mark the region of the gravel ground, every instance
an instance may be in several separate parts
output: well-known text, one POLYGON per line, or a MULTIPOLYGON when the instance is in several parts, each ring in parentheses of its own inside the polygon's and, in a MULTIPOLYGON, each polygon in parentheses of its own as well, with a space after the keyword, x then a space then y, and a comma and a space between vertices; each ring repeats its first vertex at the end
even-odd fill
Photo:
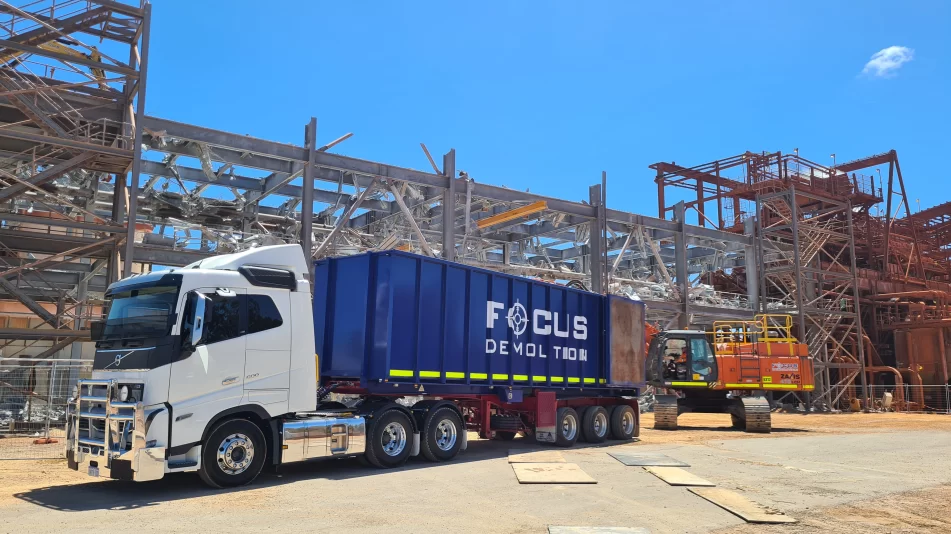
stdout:
POLYGON ((454 462, 436 465, 414 460, 400 470, 377 471, 346 460, 290 465, 280 474, 265 473, 252 486, 228 491, 210 491, 193 475, 175 475, 158 482, 141 484, 91 480, 66 468, 62 461, 0 461, 0 532, 88 531, 107 525, 134 525, 139 532, 232 531, 235 527, 293 532, 336 529, 351 532, 545 532, 548 525, 626 526, 645 527, 654 532, 951 532, 951 417, 932 415, 869 414, 797 415, 774 414, 774 433, 764 438, 730 430, 728 416, 684 414, 678 432, 654 431, 646 414, 640 443, 564 449, 565 460, 576 463, 599 482, 595 485, 518 485, 505 457, 510 447, 535 447, 525 439, 507 443, 473 440, 468 450, 454 462), (612 450, 661 452, 691 464, 691 472, 799 519, 800 524, 778 527, 750 525, 682 488, 669 486, 639 468, 624 466, 605 453, 612 450))

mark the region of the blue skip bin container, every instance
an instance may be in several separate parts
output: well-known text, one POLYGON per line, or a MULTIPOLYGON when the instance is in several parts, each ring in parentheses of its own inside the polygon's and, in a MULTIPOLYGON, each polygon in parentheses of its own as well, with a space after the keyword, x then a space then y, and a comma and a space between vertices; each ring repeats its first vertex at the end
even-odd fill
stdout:
POLYGON ((402 383, 426 386, 439 384, 442 393, 451 393, 455 384, 460 394, 501 386, 549 389, 636 388, 644 384, 644 304, 619 297, 606 296, 399 251, 387 251, 316 261, 313 299, 316 345, 322 381, 359 381, 364 388, 383 383, 402 383))

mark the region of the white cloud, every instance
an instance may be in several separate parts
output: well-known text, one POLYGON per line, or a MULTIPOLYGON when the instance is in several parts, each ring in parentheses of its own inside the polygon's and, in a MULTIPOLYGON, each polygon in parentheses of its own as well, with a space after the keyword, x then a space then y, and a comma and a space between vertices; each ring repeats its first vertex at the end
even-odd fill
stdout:
POLYGON ((904 64, 911 61, 914 55, 914 50, 906 47, 898 46, 890 46, 875 53, 866 64, 861 73, 877 77, 891 77, 904 64))

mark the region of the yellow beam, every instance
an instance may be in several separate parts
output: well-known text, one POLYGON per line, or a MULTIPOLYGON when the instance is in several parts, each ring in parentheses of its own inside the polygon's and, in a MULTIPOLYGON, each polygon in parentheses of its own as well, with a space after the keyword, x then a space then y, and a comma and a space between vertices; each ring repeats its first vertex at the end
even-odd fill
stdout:
POLYGON ((531 214, 546 210, 548 207, 546 201, 538 201, 531 204, 491 216, 477 221, 477 228, 481 230, 496 225, 512 221, 531 214))

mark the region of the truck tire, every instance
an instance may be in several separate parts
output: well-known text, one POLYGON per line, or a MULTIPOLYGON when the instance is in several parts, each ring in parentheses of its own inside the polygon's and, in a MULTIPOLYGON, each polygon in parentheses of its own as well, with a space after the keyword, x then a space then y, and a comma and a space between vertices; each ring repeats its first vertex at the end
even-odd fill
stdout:
POLYGON ((461 433, 466 431, 463 423, 457 412, 449 406, 444 405, 428 413, 423 426, 421 437, 421 452, 428 460, 435 462, 451 460, 458 454, 462 443, 462 437, 461 433))
POLYGON ((517 437, 517 432, 507 431, 495 431, 495 439, 502 441, 512 441, 517 437))
POLYGON ((585 441, 589 443, 602 443, 607 439, 609 431, 609 420, 607 411, 602 406, 589 406, 583 412, 581 429, 585 441))
POLYGON ((555 445, 563 447, 570 447, 574 445, 578 439, 580 432, 580 422, 578 414, 573 408, 567 407, 562 407, 557 410, 556 415, 556 438, 555 445))
POLYGON ((268 454, 265 438, 259 427, 246 419, 231 419, 218 424, 209 435, 202 448, 202 459, 199 477, 210 486, 218 488, 234 487, 249 484, 260 474, 268 454))
POLYGON ((622 404, 614 406, 611 411, 611 433, 614 439, 627 441, 633 439, 637 430, 637 416, 631 406, 622 404))
POLYGON ((397 467, 406 462, 412 452, 413 426, 411 418, 399 409, 391 409, 374 418, 367 431, 366 459, 373 465, 380 468, 390 468, 397 467))

